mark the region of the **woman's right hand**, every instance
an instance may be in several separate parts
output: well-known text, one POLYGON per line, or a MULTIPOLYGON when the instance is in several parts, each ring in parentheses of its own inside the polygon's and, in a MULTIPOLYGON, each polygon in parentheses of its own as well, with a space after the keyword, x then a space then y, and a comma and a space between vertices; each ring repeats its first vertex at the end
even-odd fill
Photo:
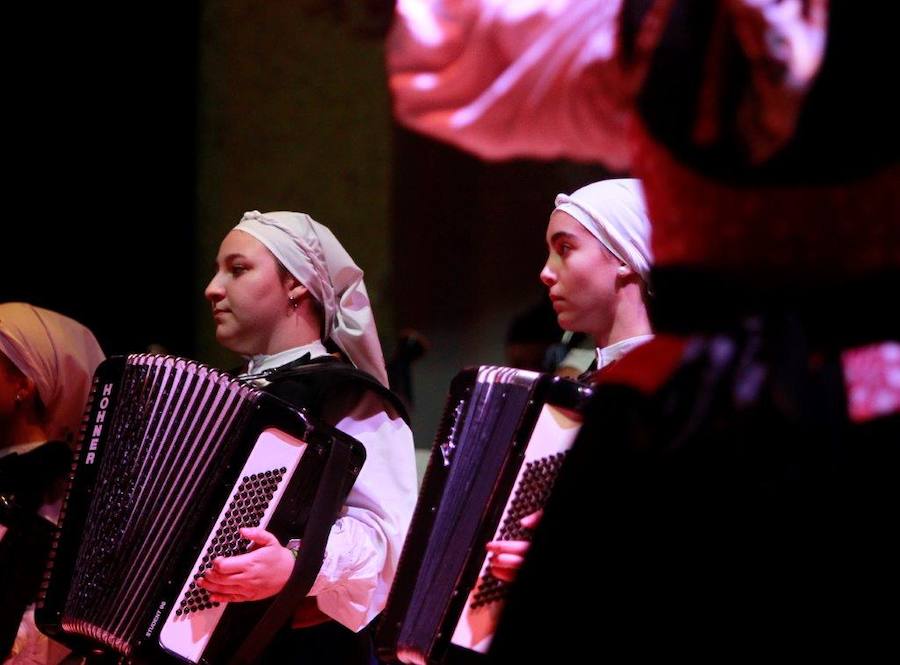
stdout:
MULTIPOLYGON (((489 572, 495 577, 506 582, 511 582, 515 579, 529 549, 532 542, 525 540, 500 540, 487 543, 486 548, 490 552, 489 565, 489 572)), ((519 524, 528 529, 534 529, 540 521, 543 510, 539 510, 521 519, 519 524)))

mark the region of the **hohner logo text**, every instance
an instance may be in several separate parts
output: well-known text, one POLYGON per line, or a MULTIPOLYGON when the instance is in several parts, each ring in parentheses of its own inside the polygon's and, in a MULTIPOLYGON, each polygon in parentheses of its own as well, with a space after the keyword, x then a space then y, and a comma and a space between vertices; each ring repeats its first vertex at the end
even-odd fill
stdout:
POLYGON ((87 454, 85 458, 85 464, 93 464, 106 416, 106 412, 109 405, 109 397, 112 391, 113 386, 112 382, 104 385, 102 392, 98 410, 93 423, 93 428, 90 434, 90 440, 87 454))

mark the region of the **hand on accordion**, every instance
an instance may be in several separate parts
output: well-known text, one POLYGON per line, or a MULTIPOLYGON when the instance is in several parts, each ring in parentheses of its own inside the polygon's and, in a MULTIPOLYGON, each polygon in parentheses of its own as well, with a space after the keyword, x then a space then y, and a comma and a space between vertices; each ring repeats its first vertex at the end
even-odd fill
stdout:
POLYGON ((215 559, 212 566, 197 583, 209 592, 212 602, 238 602, 263 599, 274 595, 281 591, 290 576, 295 560, 293 554, 279 543, 274 535, 262 528, 244 528, 239 531, 243 538, 252 541, 254 548, 249 553, 231 557, 220 557, 215 559))
MULTIPOLYGON (((524 561, 526 555, 531 543, 527 540, 496 540, 487 543, 486 548, 490 552, 489 567, 491 575, 505 582, 512 582, 515 578, 524 561)), ((527 529, 534 529, 540 521, 542 514, 541 509, 521 519, 519 523, 527 529)))

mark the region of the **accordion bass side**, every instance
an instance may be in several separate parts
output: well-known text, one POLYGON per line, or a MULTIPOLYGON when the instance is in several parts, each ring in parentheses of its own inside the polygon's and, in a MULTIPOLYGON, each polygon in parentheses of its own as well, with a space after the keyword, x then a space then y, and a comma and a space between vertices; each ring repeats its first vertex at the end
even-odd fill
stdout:
POLYGON ((214 663, 227 661, 272 601, 215 604, 194 581, 218 557, 246 553, 248 543, 238 535, 241 527, 263 526, 282 541, 303 536, 322 470, 333 446, 347 446, 351 455, 339 489, 345 497, 366 457, 362 444, 257 388, 195 362, 174 357, 145 354, 107 360, 97 369, 36 613, 40 630, 79 652, 97 651, 120 655, 136 661, 214 663))
POLYGON ((450 655, 463 662, 477 659, 489 647, 509 584, 490 575, 485 544, 491 540, 530 539, 518 520, 544 506, 564 456, 580 428, 582 407, 591 394, 591 388, 572 380, 511 368, 486 366, 462 371, 453 381, 422 486, 419 498, 377 639, 380 658, 408 663, 441 663, 450 655))

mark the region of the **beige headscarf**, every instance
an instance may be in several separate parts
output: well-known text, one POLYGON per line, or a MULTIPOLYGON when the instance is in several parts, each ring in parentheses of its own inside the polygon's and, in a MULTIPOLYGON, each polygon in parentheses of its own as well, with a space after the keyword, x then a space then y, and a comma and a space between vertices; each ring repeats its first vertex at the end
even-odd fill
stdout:
POLYGON ((105 357, 92 332, 79 323, 58 313, 23 303, 2 303, 0 307, 0 349, 23 374, 33 380, 48 417, 48 436, 53 440, 72 442, 78 433, 95 369, 105 357))
POLYGON ((639 179, 610 179, 590 184, 579 189, 570 195, 560 194, 555 199, 556 208, 572 216, 603 244, 611 253, 639 274, 645 283, 649 284, 650 270, 653 259, 650 241, 651 235, 651 224, 647 214, 642 185, 639 179))
POLYGON ((236 229, 248 233, 264 245, 281 262, 283 266, 309 290, 323 308, 325 338, 333 340, 355 366, 377 378, 384 386, 389 384, 373 314, 361 270, 327 227, 314 221, 308 214, 284 211, 264 213, 252 211, 245 213, 236 229))

